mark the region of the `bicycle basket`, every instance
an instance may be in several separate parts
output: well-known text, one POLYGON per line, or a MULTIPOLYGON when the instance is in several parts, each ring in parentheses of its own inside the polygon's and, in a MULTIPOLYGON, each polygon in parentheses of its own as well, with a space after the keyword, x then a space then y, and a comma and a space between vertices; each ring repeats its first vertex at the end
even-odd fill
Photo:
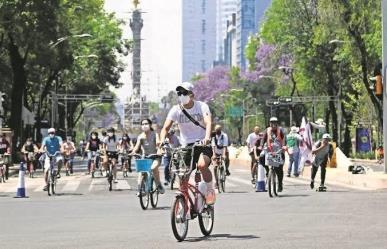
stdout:
POLYGON ((153 160, 149 159, 136 159, 135 161, 136 171, 139 172, 149 172, 151 169, 152 164, 153 160))

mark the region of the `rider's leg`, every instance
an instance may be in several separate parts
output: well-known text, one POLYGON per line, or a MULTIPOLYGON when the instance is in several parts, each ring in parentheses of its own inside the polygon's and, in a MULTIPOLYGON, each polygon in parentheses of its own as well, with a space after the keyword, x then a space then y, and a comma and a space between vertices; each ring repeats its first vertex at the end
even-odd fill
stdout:
POLYGON ((225 160, 226 174, 229 175, 230 175, 229 168, 230 164, 229 153, 228 150, 225 155, 225 160))
POLYGON ((314 186, 314 180, 318 170, 318 165, 312 164, 312 168, 311 171, 312 169, 311 177, 311 181, 310 186, 313 190, 314 186))
POLYGON ((251 159, 251 164, 250 166, 251 170, 251 174, 253 181, 254 179, 254 173, 255 159, 254 152, 250 152, 249 154, 251 159))
POLYGON ((201 154, 198 161, 198 167, 201 172, 204 182, 206 182, 207 187, 206 185, 207 190, 205 195, 206 197, 206 203, 210 205, 210 204, 214 204, 216 199, 214 188, 212 181, 212 175, 210 169, 208 168, 211 162, 211 154, 207 152, 206 154, 201 154), (210 155, 210 157, 209 158, 208 154, 210 155))
POLYGON ((164 168, 164 178, 167 183, 170 182, 170 173, 169 166, 171 158, 170 156, 163 156, 163 160, 162 160, 164 168))
POLYGON ((113 158, 111 162, 112 164, 113 177, 116 182, 117 180, 117 159, 115 158, 113 158))
POLYGON ((323 186, 324 186, 325 182, 326 172, 326 166, 327 164, 325 163, 323 163, 320 165, 321 169, 321 173, 320 171, 321 177, 321 181, 320 185, 323 186))
POLYGON ((157 186, 160 193, 163 194, 165 191, 160 181, 159 167, 161 163, 160 159, 155 159, 154 161, 153 159, 152 165, 151 167, 154 179, 155 182, 157 186))
POLYGON ((280 192, 282 191, 283 183, 283 167, 285 166, 281 165, 279 167, 275 167, 275 171, 277 175, 278 181, 278 191, 280 192))

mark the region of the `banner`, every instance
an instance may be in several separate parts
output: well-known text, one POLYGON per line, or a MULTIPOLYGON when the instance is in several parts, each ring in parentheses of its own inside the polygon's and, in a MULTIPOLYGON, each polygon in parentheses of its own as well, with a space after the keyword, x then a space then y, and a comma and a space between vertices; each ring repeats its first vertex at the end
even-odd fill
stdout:
POLYGON ((370 134, 370 130, 367 128, 356 128, 356 152, 360 152, 362 153, 369 152, 372 150, 370 134))

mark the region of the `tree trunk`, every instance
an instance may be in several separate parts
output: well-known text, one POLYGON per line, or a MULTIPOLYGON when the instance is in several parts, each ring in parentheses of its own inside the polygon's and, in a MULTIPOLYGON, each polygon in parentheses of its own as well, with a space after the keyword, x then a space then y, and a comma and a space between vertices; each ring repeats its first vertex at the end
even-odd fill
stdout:
POLYGON ((19 49, 14 43, 12 36, 9 33, 9 43, 8 48, 11 64, 13 76, 13 82, 11 98, 11 109, 10 126, 14 133, 12 140, 13 147, 12 149, 14 157, 15 155, 17 142, 18 138, 22 141, 21 133, 22 129, 22 111, 24 91, 26 87, 27 83, 27 79, 26 72, 24 68, 25 62, 25 57, 23 58, 19 52, 19 49))

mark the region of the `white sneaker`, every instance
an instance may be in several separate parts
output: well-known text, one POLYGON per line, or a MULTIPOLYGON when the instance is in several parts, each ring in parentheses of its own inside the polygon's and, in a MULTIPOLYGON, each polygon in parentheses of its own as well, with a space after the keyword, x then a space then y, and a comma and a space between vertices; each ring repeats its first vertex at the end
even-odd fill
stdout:
POLYGON ((115 178, 114 183, 118 183, 118 180, 116 179, 115 178))

